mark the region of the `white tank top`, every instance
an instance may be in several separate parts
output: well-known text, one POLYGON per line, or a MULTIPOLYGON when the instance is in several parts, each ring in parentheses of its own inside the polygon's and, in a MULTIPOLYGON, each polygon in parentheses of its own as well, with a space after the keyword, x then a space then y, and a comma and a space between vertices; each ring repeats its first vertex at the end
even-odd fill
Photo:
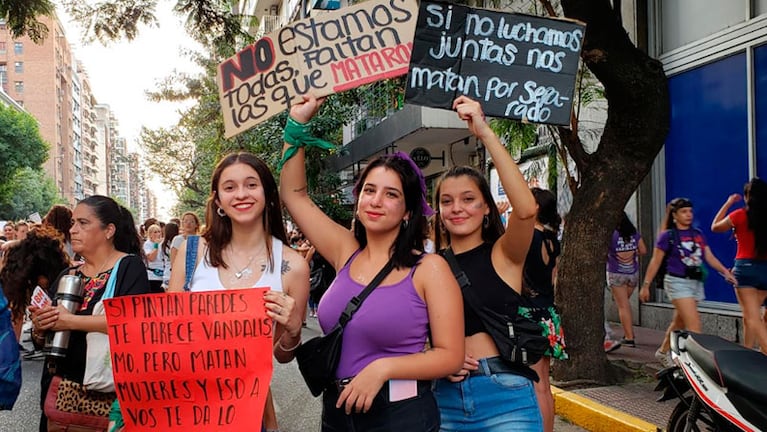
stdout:
MULTIPOLYGON (((196 268, 190 284, 190 292, 226 290, 221 282, 218 273, 218 268, 210 266, 207 259, 207 246, 205 249, 205 257, 201 259, 196 268)), ((281 273, 282 266, 283 244, 279 239, 272 237, 272 262, 274 263, 272 271, 266 266, 260 278, 252 287, 269 287, 272 291, 283 292, 281 273)))

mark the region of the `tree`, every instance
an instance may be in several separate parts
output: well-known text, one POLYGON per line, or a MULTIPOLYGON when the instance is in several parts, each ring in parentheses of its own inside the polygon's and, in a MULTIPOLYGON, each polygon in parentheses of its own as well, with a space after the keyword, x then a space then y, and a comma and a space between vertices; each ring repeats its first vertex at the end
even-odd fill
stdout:
POLYGON ((0 185, 0 215, 5 218, 14 220, 25 219, 31 214, 36 212, 44 216, 53 204, 67 203, 58 193, 52 179, 46 176, 43 170, 26 167, 16 171, 9 181, 0 185))
MULTIPOLYGON (((558 288, 556 300, 562 311, 563 321, 569 342, 570 361, 557 363, 553 376, 560 381, 586 380, 603 383, 609 381, 609 371, 602 346, 605 274, 604 268, 610 235, 631 195, 650 170, 656 156, 664 144, 670 125, 670 102, 666 77, 661 62, 648 56, 633 44, 608 0, 561 0, 565 17, 581 20, 587 25, 581 59, 603 85, 608 103, 607 118, 598 148, 592 153, 586 152, 580 139, 577 122, 573 122, 573 129, 559 128, 559 139, 577 168, 572 184, 573 200, 566 222, 562 257, 558 267, 558 288)), ((541 0, 550 15, 555 13, 547 0, 541 0)))
POLYGON ((39 168, 47 159, 49 146, 41 137, 37 122, 32 116, 25 112, 19 111, 0 103, 0 156, 0 184, 6 179, 10 179, 16 171, 24 167, 39 168))

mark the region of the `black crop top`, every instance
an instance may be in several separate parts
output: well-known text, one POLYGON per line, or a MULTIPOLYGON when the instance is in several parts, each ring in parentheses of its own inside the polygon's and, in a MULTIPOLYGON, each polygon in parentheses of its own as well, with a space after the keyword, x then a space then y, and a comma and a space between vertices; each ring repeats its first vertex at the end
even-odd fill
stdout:
MULTIPOLYGON (((491 254, 493 245, 489 243, 484 243, 473 249, 455 256, 458 264, 470 281, 470 286, 462 289, 473 289, 473 297, 480 303, 480 307, 485 307, 500 314, 516 315, 519 306, 525 303, 523 297, 503 281, 492 266, 491 254)), ((475 334, 488 331, 479 317, 469 305, 463 292, 465 336, 471 336, 475 334)), ((538 377, 535 371, 526 366, 508 364, 513 373, 538 382, 538 377)))
MULTIPOLYGON (((474 290, 475 298, 483 305, 500 314, 515 314, 523 300, 517 292, 503 281, 492 266, 491 255, 493 245, 489 243, 485 243, 469 251, 456 255, 456 260, 461 268, 465 273, 471 283, 470 289, 474 290)), ((464 312, 465 336, 470 336, 482 332, 487 332, 480 318, 472 309, 464 297, 464 312)))

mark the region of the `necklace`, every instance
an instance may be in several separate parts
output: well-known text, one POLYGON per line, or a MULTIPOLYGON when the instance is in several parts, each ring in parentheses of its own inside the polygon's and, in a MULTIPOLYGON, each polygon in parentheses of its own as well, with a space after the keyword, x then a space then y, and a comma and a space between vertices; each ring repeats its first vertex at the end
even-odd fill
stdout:
POLYGON ((235 262, 235 254, 231 244, 229 248, 230 252, 230 256, 232 263, 233 270, 235 270, 234 274, 235 280, 239 280, 243 278, 248 278, 253 274, 253 270, 250 267, 256 257, 260 255, 261 251, 256 254, 250 256, 246 264, 239 270, 237 270, 237 265, 235 262))

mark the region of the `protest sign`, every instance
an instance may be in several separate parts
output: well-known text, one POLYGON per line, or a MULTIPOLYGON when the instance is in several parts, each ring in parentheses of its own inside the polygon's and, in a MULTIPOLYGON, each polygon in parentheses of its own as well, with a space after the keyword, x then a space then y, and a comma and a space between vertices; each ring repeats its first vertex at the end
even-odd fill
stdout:
POLYGON ((482 103, 484 114, 539 123, 569 125, 573 94, 585 26, 578 22, 507 13, 438 2, 422 1, 413 45, 410 69, 406 86, 406 102, 426 106, 451 109, 453 100, 460 95, 465 95, 482 103))
POLYGON ((287 109, 303 95, 311 92, 316 96, 324 96, 383 79, 407 74, 418 9, 415 0, 371 0, 312 18, 297 21, 268 34, 220 64, 218 70, 218 84, 226 137, 231 137, 252 127, 287 109))
POLYGON ((222 430, 234 432, 259 430, 272 373, 272 342, 273 322, 265 313, 264 288, 186 293, 168 293, 118 297, 104 301, 105 305, 115 386, 124 420, 129 431, 199 431, 222 430))

